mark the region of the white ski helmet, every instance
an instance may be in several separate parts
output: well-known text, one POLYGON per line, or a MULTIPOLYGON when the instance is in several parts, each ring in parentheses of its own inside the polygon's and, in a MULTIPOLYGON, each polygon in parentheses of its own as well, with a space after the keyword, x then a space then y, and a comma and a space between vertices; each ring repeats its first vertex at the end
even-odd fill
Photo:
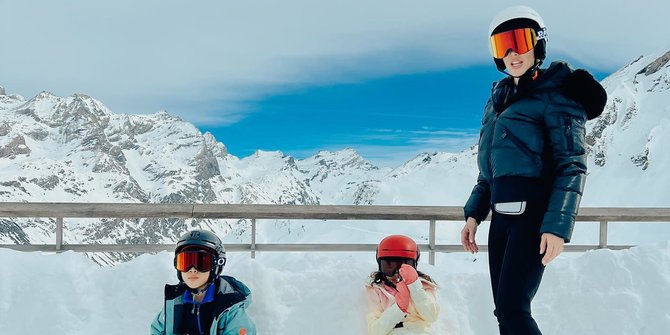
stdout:
MULTIPOLYGON (((535 58, 541 62, 546 58, 546 43, 547 41, 546 26, 543 19, 536 11, 531 8, 526 6, 519 5, 506 8, 495 15, 490 24, 488 32, 489 37, 496 33, 521 28, 534 28, 537 38, 537 43, 534 48, 534 52, 535 58)), ((499 71, 505 71, 504 62, 500 59, 493 58, 499 71)))

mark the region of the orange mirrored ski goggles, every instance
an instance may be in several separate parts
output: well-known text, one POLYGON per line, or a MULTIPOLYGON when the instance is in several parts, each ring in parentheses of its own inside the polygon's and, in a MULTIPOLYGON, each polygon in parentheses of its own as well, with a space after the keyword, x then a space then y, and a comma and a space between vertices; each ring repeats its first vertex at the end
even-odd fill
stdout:
POLYGON ((175 255, 174 261, 174 265, 177 270, 183 272, 189 271, 191 267, 195 267, 196 271, 203 272, 211 271, 215 267, 214 260, 214 255, 208 252, 199 250, 197 251, 182 251, 175 255))
POLYGON ((500 59, 504 58, 510 49, 514 51, 518 54, 523 54, 533 49, 537 43, 537 37, 534 28, 522 28, 507 31, 495 34, 490 37, 490 50, 493 57, 500 59))

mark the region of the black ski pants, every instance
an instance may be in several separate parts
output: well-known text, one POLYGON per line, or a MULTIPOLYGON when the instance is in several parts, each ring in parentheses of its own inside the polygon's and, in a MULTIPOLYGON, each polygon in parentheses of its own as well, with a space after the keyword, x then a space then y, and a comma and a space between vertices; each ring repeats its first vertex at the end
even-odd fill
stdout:
POLYGON ((546 209, 546 203, 532 203, 528 201, 524 213, 518 215, 500 214, 493 209, 488 241, 489 259, 489 266, 495 309, 494 313, 497 318, 501 335, 536 335, 541 333, 531 314, 531 303, 540 284, 544 270, 541 260, 543 256, 539 254, 541 237, 539 232, 543 216, 546 209))

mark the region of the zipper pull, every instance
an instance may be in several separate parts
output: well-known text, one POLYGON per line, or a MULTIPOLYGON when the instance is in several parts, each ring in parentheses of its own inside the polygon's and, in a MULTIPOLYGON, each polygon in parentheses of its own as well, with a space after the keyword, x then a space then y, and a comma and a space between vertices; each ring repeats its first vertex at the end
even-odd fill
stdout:
POLYGON ((566 135, 570 135, 571 133, 572 127, 572 123, 570 119, 568 118, 564 118, 563 120, 565 132, 566 135))
POLYGON ((501 138, 503 138, 503 139, 507 137, 508 134, 506 129, 505 129, 502 131, 501 138))

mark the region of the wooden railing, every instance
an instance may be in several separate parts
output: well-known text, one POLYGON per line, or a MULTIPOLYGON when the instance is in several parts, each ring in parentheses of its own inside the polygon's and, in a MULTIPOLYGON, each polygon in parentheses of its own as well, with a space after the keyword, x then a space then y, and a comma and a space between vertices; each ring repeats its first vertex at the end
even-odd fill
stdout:
MULTIPOLYGON (((256 251, 301 251, 305 252, 340 251, 375 251, 377 244, 256 244, 256 219, 334 220, 385 220, 428 221, 428 244, 418 244, 421 250, 429 253, 429 263, 434 264, 435 252, 451 252, 464 251, 460 245, 450 245, 436 244, 436 221, 453 221, 460 226, 463 221, 463 212, 461 207, 453 206, 370 206, 348 205, 276 205, 204 204, 149 204, 127 203, 10 203, 0 203, 0 217, 13 218, 56 218, 55 244, 28 245, 0 244, 0 247, 23 251, 66 251, 70 250, 78 252, 155 252, 174 249, 175 244, 63 244, 63 218, 185 218, 208 219, 251 219, 251 241, 247 244, 226 244, 227 251, 249 251, 254 259, 256 251)), ((577 220, 583 222, 600 222, 599 245, 566 245, 565 251, 583 251, 599 248, 621 249, 631 247, 631 245, 608 246, 607 237, 608 222, 670 222, 670 208, 604 208, 581 208, 577 220)), ((479 250, 486 251, 486 246, 482 245, 479 250)))

